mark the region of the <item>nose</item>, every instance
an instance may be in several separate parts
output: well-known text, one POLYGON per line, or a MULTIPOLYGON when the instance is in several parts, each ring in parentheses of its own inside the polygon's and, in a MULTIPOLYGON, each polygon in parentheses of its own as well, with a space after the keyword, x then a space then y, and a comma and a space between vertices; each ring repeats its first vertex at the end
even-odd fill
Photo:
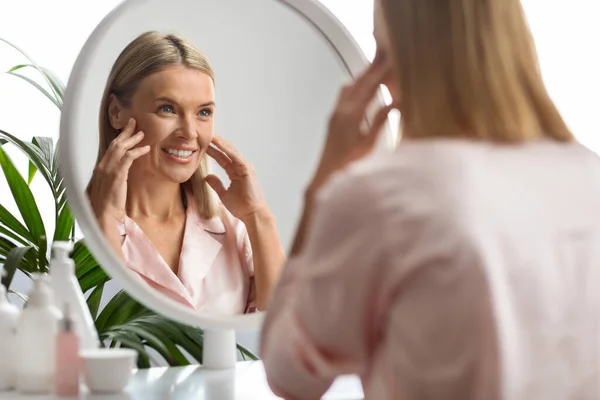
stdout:
POLYGON ((197 131, 196 120, 193 116, 187 116, 185 115, 180 118, 180 126, 178 132, 178 136, 185 139, 189 141, 193 141, 197 139, 198 135, 197 131))

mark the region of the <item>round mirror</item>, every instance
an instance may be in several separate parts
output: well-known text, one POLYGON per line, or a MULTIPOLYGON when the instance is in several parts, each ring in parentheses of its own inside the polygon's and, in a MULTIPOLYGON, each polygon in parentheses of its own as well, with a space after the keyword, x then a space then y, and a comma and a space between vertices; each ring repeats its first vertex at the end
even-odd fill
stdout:
MULTIPOLYGON (((168 4, 157 0, 129 1, 123 2, 100 23, 79 53, 67 86, 61 120, 60 157, 70 204, 85 236, 86 243, 107 273, 139 302, 180 322, 212 330, 257 330, 263 313, 249 306, 259 266, 252 264, 253 244, 243 223, 222 202, 214 189, 194 180, 208 169, 227 187, 234 182, 219 154, 225 154, 226 163, 240 156, 253 170, 270 211, 275 218, 282 249, 289 249, 299 215, 304 188, 314 171, 324 140, 328 119, 342 85, 349 82, 368 62, 357 44, 336 18, 317 2, 309 0, 174 0, 168 4), (154 201, 176 182, 181 191, 182 214, 161 213, 162 225, 147 223, 143 201, 154 201), (129 164, 125 189, 99 185, 92 196, 90 189, 97 170, 105 172, 105 181, 120 176, 109 167, 127 163, 120 151, 137 152, 129 164), (118 233, 109 238, 95 202, 124 203, 124 217, 117 221, 118 233), (207 199, 211 199, 220 211, 206 216, 207 199), (183 218, 180 231, 170 229, 172 220, 183 218), (216 146, 213 135, 226 140, 216 146), (143 138, 135 139, 137 130, 144 130, 143 138), (137 126, 126 125, 132 116, 137 126)), ((387 125, 378 149, 390 149, 396 140, 387 125)), ((380 92, 374 108, 385 103, 380 92)))

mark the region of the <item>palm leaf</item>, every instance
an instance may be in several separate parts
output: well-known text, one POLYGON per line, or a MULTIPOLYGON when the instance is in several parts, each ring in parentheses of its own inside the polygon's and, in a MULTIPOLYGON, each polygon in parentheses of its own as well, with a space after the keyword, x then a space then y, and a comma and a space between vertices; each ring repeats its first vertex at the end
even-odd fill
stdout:
POLYGON ((18 220, 5 208, 0 204, 0 233, 1 233, 20 243, 24 245, 32 244, 37 245, 35 242, 35 239, 30 231, 18 220))
POLYGON ((47 240, 45 235, 42 235, 39 240, 38 261, 38 272, 45 273, 49 272, 48 271, 47 252, 47 240))
MULTIPOLYGON (((65 86, 59 78, 51 71, 43 67, 39 67, 38 73, 40 69, 45 75, 54 91, 57 95, 60 100, 62 100, 65 90, 65 86)), ((32 64, 19 64, 9 69, 8 73, 12 73, 21 69, 28 68, 38 69, 32 64)))
POLYGON ((21 49, 7 40, 0 38, 0 41, 4 42, 18 51, 28 59, 32 65, 32 67, 39 71, 43 77, 51 88, 55 96, 56 100, 59 100, 62 104, 62 93, 59 94, 52 84, 50 78, 41 67, 39 67, 35 61, 30 57, 21 49))
POLYGON ((103 295, 104 283, 95 287, 92 292, 87 299, 88 308, 93 319, 95 320, 98 314, 99 306, 103 295))
POLYGON ((9 72, 9 76, 10 75, 17 77, 25 81, 34 87, 38 90, 54 103, 61 110, 62 102, 55 97, 55 95, 49 92, 34 80, 24 75, 14 72, 9 72))
POLYGON ((81 288, 83 293, 85 293, 89 290, 99 285, 107 282, 111 280, 105 272, 97 265, 95 268, 78 279, 81 288))
POLYGON ((138 368, 150 368, 150 356, 145 348, 143 343, 141 339, 135 335, 128 332, 122 332, 119 334, 115 332, 110 332, 100 336, 100 340, 104 341, 108 339, 112 341, 111 347, 114 345, 118 344, 122 347, 134 349, 138 352, 138 368))
POLYGON ((24 304, 26 304, 28 300, 28 296, 19 292, 9 289, 7 293, 12 294, 16 296, 21 300, 22 300, 24 304))
POLYGON ((237 348, 244 360, 249 359, 255 361, 259 360, 259 357, 245 347, 239 344, 237 344, 237 348))
MULTIPOLYGON (((0 236, 0 257, 5 261, 7 257, 9 252, 13 249, 19 247, 27 247, 28 245, 23 246, 19 246, 5 237, 0 236)), ((23 269, 26 271, 36 271, 37 257, 34 251, 31 252, 28 252, 22 262, 23 269)))
POLYGON ((60 211, 59 211, 54 234, 53 241, 64 241, 70 239, 71 233, 74 223, 74 219, 68 206, 65 204, 60 211))
POLYGON ((11 284, 15 273, 17 269, 26 255, 30 251, 34 249, 31 245, 26 247, 16 247, 11 250, 8 254, 5 260, 4 265, 4 269, 5 273, 1 280, 3 286, 9 289, 11 284))
POLYGON ((11 134, 0 129, 0 138, 1 138, 12 144, 27 155, 30 161, 39 171, 44 177, 51 189, 54 197, 56 198, 56 190, 53 177, 51 173, 51 165, 47 163, 44 155, 40 148, 33 144, 22 140, 16 137, 11 134))
POLYGON ((32 185, 31 184, 35 175, 37 171, 37 167, 30 161, 29 160, 28 175, 28 179, 27 181, 28 185, 32 185))
MULTIPOLYGON (((54 155, 54 151, 53 142, 52 138, 46 137, 41 137, 35 136, 32 140, 32 144, 36 146, 40 149, 43 156, 44 163, 48 168, 51 172, 53 169, 54 155)), ((37 168, 31 160, 29 163, 29 184, 30 184, 37 170, 37 168)), ((52 185, 55 187, 57 185, 52 185)))
POLYGON ((18 208, 24 221, 34 238, 39 238, 45 235, 45 230, 42 218, 32 193, 29 187, 23 178, 19 173, 10 159, 6 154, 1 146, 0 149, 0 165, 3 171, 18 208))
POLYGON ((109 330, 109 328, 123 324, 132 318, 137 316, 147 311, 148 310, 121 290, 108 302, 96 320, 96 327, 99 333, 102 333, 109 330))
POLYGON ((201 362, 202 358, 202 339, 192 344, 183 332, 184 326, 173 322, 164 317, 155 314, 151 312, 145 312, 122 324, 113 326, 103 333, 102 337, 109 338, 118 344, 123 338, 131 340, 132 335, 137 337, 141 341, 143 345, 156 350, 167 363, 172 366, 178 366, 189 365, 190 362, 177 346, 184 348, 197 362, 201 362))

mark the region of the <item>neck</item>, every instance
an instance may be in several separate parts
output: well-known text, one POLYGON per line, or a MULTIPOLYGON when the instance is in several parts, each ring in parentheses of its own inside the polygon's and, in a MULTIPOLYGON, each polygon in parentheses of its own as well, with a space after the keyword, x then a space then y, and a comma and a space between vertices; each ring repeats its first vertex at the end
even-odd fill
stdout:
POLYGON ((127 200, 127 215, 134 219, 139 218, 146 218, 161 221, 166 221, 175 216, 185 213, 184 205, 182 200, 180 184, 168 181, 161 181, 152 176, 145 179, 138 176, 134 177, 130 177, 128 181, 127 200))

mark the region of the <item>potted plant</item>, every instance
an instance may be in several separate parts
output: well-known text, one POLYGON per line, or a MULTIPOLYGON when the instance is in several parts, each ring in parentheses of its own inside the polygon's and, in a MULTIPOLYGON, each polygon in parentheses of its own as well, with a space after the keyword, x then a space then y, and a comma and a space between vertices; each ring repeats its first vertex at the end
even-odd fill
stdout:
MULTIPOLYGON (((110 279, 87 248, 84 239, 76 237, 75 222, 68 205, 64 183, 60 170, 57 147, 49 137, 36 136, 30 141, 25 141, 0 129, 0 167, 5 177, 20 214, 21 221, 0 203, 0 265, 4 265, 5 273, 1 281, 10 292, 27 302, 26 296, 11 289, 12 281, 17 269, 28 276, 33 273, 48 273, 48 249, 53 241, 69 240, 74 242, 72 257, 76 266, 76 274, 83 293, 87 295, 87 302, 103 346, 116 346, 132 348, 138 352, 138 368, 149 368, 155 360, 148 348, 152 349, 171 366, 188 365, 190 357, 198 363, 202 361, 203 345, 203 333, 200 329, 175 322, 146 308, 122 291, 118 292, 100 311, 100 305, 105 285, 110 279), (30 188, 31 181, 40 174, 53 194, 55 229, 51 235, 46 231, 38 205, 30 188), (4 149, 7 145, 14 146, 28 156, 29 162, 27 177, 21 175, 4 149)), ((48 98, 55 106, 61 109, 65 86, 51 71, 39 66, 18 47, 1 38, 4 43, 16 49, 28 59, 30 63, 14 65, 7 73, 32 85, 48 98), (44 81, 43 85, 23 74, 24 69, 34 69, 44 81)), ((238 349, 243 358, 257 360, 256 356, 239 344, 238 349)))

